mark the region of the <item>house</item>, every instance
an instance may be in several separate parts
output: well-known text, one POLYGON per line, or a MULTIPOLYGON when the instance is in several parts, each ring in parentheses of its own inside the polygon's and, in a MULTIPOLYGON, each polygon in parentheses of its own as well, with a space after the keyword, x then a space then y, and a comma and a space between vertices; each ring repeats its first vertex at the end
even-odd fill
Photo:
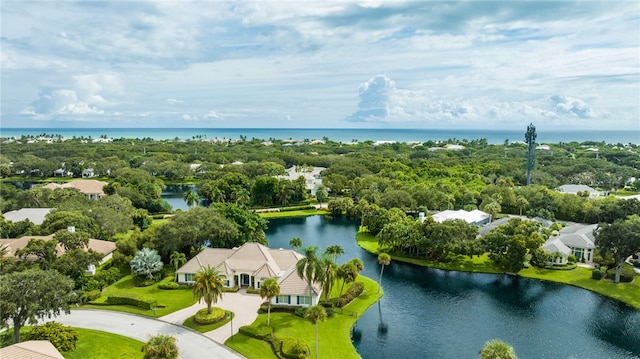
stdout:
POLYGON ((31 359, 64 359, 64 357, 55 347, 52 343, 46 340, 30 340, 11 345, 0 349, 0 358, 31 359))
POLYGON ((602 193, 588 186, 584 185, 574 185, 571 184, 567 185, 563 185, 555 189, 559 192, 577 195, 581 196, 584 193, 588 193, 588 197, 592 198, 596 198, 602 196, 602 193))
POLYGON ((277 178, 290 180, 292 181, 297 180, 300 176, 304 177, 305 181, 305 186, 306 190, 311 192, 311 195, 315 195, 318 188, 322 183, 322 179, 321 172, 327 168, 323 167, 296 166, 286 169, 286 175, 280 176, 276 176, 277 178))
POLYGON ((4 218, 9 221, 14 222, 18 222, 23 221, 28 219, 31 222, 36 225, 41 225, 44 221, 45 217, 51 212, 52 208, 23 208, 21 209, 7 212, 3 214, 4 218))
POLYGON ((193 283, 196 272, 201 268, 208 265, 219 271, 225 278, 225 287, 249 287, 256 290, 260 288, 262 282, 268 278, 276 278, 280 286, 281 295, 272 300, 272 304, 309 306, 317 304, 322 290, 314 283, 311 287, 311 296, 309 296, 310 290, 308 283, 297 275, 296 263, 305 256, 289 249, 271 249, 258 243, 248 242, 241 246, 232 249, 218 248, 206 248, 189 261, 176 272, 179 283, 193 283))
POLYGON ((552 259, 546 264, 555 265, 566 265, 568 261, 568 256, 572 254, 572 250, 567 246, 557 237, 552 237, 547 240, 542 246, 543 250, 548 253, 552 254, 552 259))
MULTIPOLYGON (((25 247, 26 247, 30 239, 53 240, 54 238, 54 234, 46 236, 25 236, 14 239, 0 239, 0 247, 5 247, 7 251, 4 257, 15 257, 16 251, 25 247)), ((101 264, 112 258, 113 253, 116 249, 116 244, 113 242, 103 240, 93 239, 90 238, 86 247, 85 251, 90 249, 98 253, 102 254, 101 264)), ((63 255, 66 251, 64 247, 58 243, 56 246, 56 255, 59 257, 63 255)), ((95 274, 95 267, 87 269, 90 274, 95 274)), ((26 260, 34 260, 36 257, 27 256, 26 260)), ((73 227, 69 227, 71 232, 73 227)))
POLYGON ((87 198, 96 200, 102 198, 105 194, 102 188, 109 183, 103 181, 83 179, 84 180, 75 180, 64 184, 50 183, 42 187, 46 189, 55 190, 62 188, 74 188, 87 196, 87 198))
POLYGON ((96 176, 95 172, 93 168, 87 168, 82 171, 82 178, 91 178, 96 176))
POLYGON ((595 239, 593 232, 597 225, 573 224, 562 229, 556 238, 566 246, 571 249, 571 254, 579 261, 583 260, 587 263, 592 263, 595 250, 595 239))
POLYGON ((438 213, 432 216, 435 222, 441 222, 452 219, 461 219, 469 223, 477 226, 481 226, 489 223, 490 215, 482 211, 478 210, 469 211, 461 210, 447 210, 438 213))

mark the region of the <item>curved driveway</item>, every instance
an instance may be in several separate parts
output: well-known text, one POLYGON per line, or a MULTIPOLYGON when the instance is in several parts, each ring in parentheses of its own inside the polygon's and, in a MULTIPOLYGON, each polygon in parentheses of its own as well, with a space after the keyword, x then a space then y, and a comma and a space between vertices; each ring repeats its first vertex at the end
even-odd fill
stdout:
POLYGON ((163 321, 115 311, 95 310, 72 310, 70 314, 63 314, 52 319, 67 325, 82 328, 93 329, 118 334, 145 342, 153 335, 162 334, 174 336, 179 350, 180 358, 189 359, 214 358, 225 359, 245 358, 226 347, 199 333, 184 327, 163 321))

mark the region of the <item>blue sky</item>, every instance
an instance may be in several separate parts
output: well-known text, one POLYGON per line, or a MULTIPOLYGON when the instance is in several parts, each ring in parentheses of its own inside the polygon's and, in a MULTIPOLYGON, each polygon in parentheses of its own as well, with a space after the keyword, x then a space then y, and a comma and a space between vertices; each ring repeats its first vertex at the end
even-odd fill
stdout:
POLYGON ((449 1, 391 2, 303 1, 278 2, 212 1, 1 1, 1 127, 177 127, 452 128, 519 129, 532 122, 540 129, 640 129, 640 2, 636 1, 449 1))

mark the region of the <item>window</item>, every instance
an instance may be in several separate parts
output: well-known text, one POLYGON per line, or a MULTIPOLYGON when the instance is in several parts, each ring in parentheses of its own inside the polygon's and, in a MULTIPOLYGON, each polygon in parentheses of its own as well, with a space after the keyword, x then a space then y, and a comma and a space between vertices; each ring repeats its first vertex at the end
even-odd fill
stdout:
POLYGON ((285 304, 290 304, 290 296, 288 295, 281 295, 276 298, 276 303, 285 304))
POLYGON ((256 289, 260 289, 261 282, 259 280, 256 284, 256 289))
POLYGON ((225 287, 230 287, 230 281, 229 279, 225 279, 224 282, 225 287))
POLYGON ((572 253, 577 260, 580 260, 584 258, 584 249, 582 248, 572 248, 572 253))
POLYGON ((311 297, 307 296, 298 296, 297 299, 298 299, 298 303, 296 304, 303 305, 311 305, 311 297))
POLYGON ((192 273, 185 273, 185 281, 189 282, 193 282, 194 280, 194 276, 196 276, 192 273))

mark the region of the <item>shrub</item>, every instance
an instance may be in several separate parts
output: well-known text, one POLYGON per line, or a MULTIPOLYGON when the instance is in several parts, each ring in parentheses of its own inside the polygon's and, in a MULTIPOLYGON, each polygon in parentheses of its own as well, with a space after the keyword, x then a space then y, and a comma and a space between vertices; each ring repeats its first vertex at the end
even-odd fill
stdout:
POLYGON ((271 341, 272 335, 272 329, 263 324, 258 326, 244 326, 240 327, 239 332, 249 337, 261 340, 271 341))
POLYGON ((179 289, 180 287, 181 286, 177 283, 172 281, 164 281, 158 284, 158 288, 164 290, 170 290, 179 289))
POLYGON ((305 341, 292 337, 284 337, 280 338, 279 351, 281 355, 285 358, 290 359, 303 359, 308 357, 310 353, 309 347, 305 341))
POLYGON ((101 292, 98 290, 91 290, 93 291, 84 292, 81 296, 81 302, 83 303, 87 303, 95 300, 101 297, 101 292))
POLYGON ((255 289, 252 287, 247 287, 246 292, 249 294, 259 294, 260 292, 260 290, 259 289, 255 289))
POLYGON ((594 269, 591 274, 591 278, 597 280, 598 280, 602 279, 603 275, 602 271, 601 271, 598 269, 594 269))
POLYGON ((354 282, 346 292, 341 296, 339 301, 337 303, 339 307, 343 307, 350 303, 353 300, 359 296, 364 290, 364 284, 360 282, 354 282))
POLYGON ((210 315, 207 311, 207 308, 200 309, 194 317, 194 321, 199 324, 212 324, 220 321, 224 319, 227 313, 221 308, 217 307, 212 307, 212 311, 210 315))
POLYGON ((576 263, 576 257, 574 255, 570 255, 567 257, 568 262, 575 263, 576 263))
POLYGON ((107 297, 107 303, 111 305, 130 305, 145 309, 152 309, 157 307, 157 300, 152 298, 147 298, 139 296, 129 295, 131 296, 111 296, 107 297))
MULTIPOLYGON (((298 307, 286 305, 272 305, 271 308, 271 313, 277 312, 281 312, 294 313, 294 312, 298 307)), ((268 310, 268 305, 266 304, 262 304, 259 309, 258 312, 260 314, 266 314, 268 310)))
POLYGON ((223 287, 223 292, 227 292, 236 293, 239 291, 239 287, 237 286, 233 286, 235 287, 223 287))
POLYGON ((303 318, 305 317, 305 314, 307 310, 307 307, 296 307, 294 313, 295 315, 300 317, 303 318))
MULTIPOLYGON (((632 282, 635 276, 635 271, 634 271, 632 266, 628 265, 624 265, 621 272, 620 281, 625 283, 632 282)), ((615 279, 616 267, 612 267, 612 268, 607 270, 606 273, 607 278, 613 280, 615 279)))
POLYGON ((79 337, 76 331, 71 326, 65 326, 60 323, 54 322, 50 322, 39 326, 34 326, 27 335, 27 340, 49 340, 60 352, 68 352, 76 349, 76 343, 79 337))

